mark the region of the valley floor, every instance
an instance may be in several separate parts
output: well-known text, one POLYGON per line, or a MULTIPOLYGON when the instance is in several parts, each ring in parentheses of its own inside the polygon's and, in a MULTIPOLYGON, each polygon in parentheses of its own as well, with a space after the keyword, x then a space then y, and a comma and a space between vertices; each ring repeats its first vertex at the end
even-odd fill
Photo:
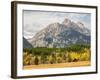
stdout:
POLYGON ((39 69, 52 68, 58 68, 71 67, 76 67, 89 66, 91 65, 91 62, 89 61, 79 61, 77 62, 70 62, 66 63, 52 64, 46 64, 32 65, 24 66, 23 69, 39 69))

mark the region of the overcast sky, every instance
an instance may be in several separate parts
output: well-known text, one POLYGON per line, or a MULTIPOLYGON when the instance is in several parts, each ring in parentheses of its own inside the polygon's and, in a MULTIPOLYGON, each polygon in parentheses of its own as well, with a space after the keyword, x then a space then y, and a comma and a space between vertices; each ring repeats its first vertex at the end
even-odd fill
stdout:
POLYGON ((65 18, 71 19, 69 20, 76 22, 74 23, 81 22, 86 26, 86 27, 90 29, 91 25, 91 14, 87 13, 76 13, 62 12, 57 12, 43 11, 33 11, 35 10, 31 11, 27 10, 23 10, 23 36, 26 38, 32 38, 36 33, 37 32, 42 29, 46 27, 48 25, 52 23, 53 23, 57 22, 62 23, 65 18))

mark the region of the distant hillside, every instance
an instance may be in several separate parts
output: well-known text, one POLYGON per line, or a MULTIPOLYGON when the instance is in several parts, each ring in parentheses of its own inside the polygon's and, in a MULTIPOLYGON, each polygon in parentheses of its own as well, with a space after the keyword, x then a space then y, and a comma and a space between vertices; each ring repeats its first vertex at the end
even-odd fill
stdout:
POLYGON ((32 44, 28 42, 27 39, 26 40, 23 36, 23 48, 32 48, 34 46, 30 45, 32 44))

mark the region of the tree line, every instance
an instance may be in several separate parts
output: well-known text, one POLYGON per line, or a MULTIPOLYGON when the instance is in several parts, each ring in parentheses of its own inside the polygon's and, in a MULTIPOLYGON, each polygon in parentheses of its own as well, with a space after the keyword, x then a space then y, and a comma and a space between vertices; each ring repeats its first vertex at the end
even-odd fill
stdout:
POLYGON ((90 45, 88 44, 73 44, 75 45, 71 45, 67 47, 63 48, 52 48, 40 47, 29 49, 27 48, 23 49, 23 65, 32 65, 47 64, 51 64, 62 63, 71 62, 82 61, 86 61, 90 60, 90 53, 91 55, 90 50, 90 45))

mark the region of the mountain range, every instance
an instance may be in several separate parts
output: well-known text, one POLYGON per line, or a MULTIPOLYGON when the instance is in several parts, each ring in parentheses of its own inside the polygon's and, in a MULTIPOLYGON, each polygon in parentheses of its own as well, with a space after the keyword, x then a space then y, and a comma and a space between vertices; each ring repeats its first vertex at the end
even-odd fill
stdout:
POLYGON ((49 24, 46 28, 43 29, 36 33, 30 41, 29 43, 31 43, 28 45, 32 45, 34 47, 47 47, 52 48, 54 47, 59 48, 63 48, 69 46, 71 44, 83 43, 90 44, 91 35, 90 34, 90 30, 87 28, 85 26, 82 22, 78 22, 76 23, 72 21, 71 20, 66 18, 62 23, 57 22, 49 24))

